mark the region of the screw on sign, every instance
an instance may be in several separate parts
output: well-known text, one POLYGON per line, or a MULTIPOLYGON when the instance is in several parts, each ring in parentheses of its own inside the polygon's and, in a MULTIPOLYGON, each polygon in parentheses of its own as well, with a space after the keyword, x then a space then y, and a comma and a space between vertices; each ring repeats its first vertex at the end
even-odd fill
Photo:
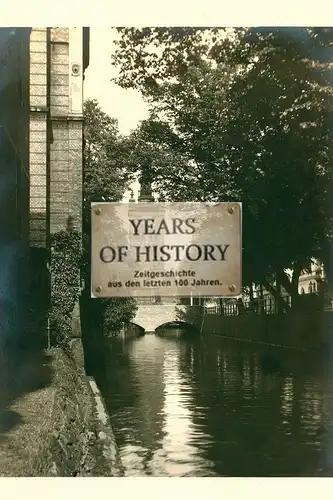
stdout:
POLYGON ((95 214, 98 215, 102 214, 101 213, 101 210, 98 208, 95 209, 95 214))
POLYGON ((73 64, 72 67, 72 74, 76 76, 79 75, 80 71, 80 68, 79 64, 73 64))
POLYGON ((95 291, 98 293, 100 293, 102 290, 101 286, 97 285, 99 286, 96 286, 95 291))

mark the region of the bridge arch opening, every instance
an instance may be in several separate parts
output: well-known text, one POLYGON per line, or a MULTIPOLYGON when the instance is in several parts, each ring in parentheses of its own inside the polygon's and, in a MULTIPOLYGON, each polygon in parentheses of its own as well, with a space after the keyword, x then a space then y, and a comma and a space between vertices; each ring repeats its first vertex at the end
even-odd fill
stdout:
POLYGON ((199 333, 199 329, 197 327, 190 323, 183 321, 179 320, 176 320, 172 321, 166 322, 158 326, 155 330, 156 334, 157 333, 163 330, 168 330, 177 329, 182 330, 187 333, 192 333, 194 334, 199 333))
POLYGON ((130 322, 125 325, 124 326, 124 333, 127 334, 140 336, 145 334, 145 328, 142 326, 134 322, 130 322))

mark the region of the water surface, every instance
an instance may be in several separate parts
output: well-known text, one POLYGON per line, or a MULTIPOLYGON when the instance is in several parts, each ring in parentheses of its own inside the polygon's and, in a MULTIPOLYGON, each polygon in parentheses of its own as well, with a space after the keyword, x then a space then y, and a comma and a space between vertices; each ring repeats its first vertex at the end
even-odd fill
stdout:
POLYGON ((105 367, 99 381, 110 415, 127 476, 322 476, 333 475, 333 396, 332 365, 330 353, 323 355, 303 354, 285 349, 269 349, 243 343, 227 342, 219 337, 207 335, 203 338, 167 339, 152 334, 129 341, 115 341, 107 347, 105 367))

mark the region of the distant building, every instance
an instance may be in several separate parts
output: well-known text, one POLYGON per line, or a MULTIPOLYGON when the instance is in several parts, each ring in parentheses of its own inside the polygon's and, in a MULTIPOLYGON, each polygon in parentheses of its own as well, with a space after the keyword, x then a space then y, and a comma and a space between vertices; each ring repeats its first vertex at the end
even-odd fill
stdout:
POLYGON ((301 275, 299 280, 298 289, 299 294, 316 293, 320 293, 320 288, 324 279, 325 279, 323 265, 317 260, 311 264, 311 267, 309 271, 304 271, 301 275))
MULTIPOLYGON (((310 269, 301 273, 298 283, 298 294, 306 296, 306 300, 311 299, 310 295, 319 295, 324 292, 325 274, 323 266, 318 260, 314 260, 311 264, 310 269)), ((274 298, 267 290, 263 288, 262 300, 259 288, 254 289, 254 298, 261 300, 261 309, 263 309, 269 314, 274 314, 276 311, 276 302, 274 298)), ((291 298, 285 289, 281 286, 281 293, 285 300, 290 304, 291 302, 291 298)))

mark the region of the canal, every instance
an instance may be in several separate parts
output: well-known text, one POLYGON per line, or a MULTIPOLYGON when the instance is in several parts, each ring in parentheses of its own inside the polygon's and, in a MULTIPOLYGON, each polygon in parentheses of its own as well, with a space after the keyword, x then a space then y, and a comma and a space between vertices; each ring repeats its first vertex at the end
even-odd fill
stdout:
POLYGON ((332 362, 330 353, 317 355, 284 349, 263 348, 250 344, 226 341, 216 336, 207 335, 203 338, 169 339, 153 335, 147 335, 135 339, 111 341, 106 348, 104 368, 97 378, 110 414, 126 476, 218 476, 333 476, 333 391, 332 362))

